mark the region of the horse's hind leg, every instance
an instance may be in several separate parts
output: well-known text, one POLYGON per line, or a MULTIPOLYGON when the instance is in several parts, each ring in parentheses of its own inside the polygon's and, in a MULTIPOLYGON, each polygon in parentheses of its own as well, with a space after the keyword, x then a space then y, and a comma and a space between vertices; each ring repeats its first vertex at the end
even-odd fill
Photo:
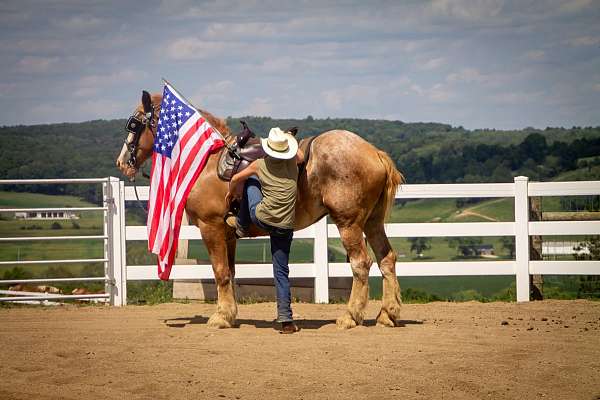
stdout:
POLYGON ((367 239, 375 254, 383 278, 383 284, 382 307, 377 317, 377 324, 381 326, 387 326, 392 327, 397 326, 400 317, 401 301, 400 287, 398 281, 395 268, 396 260, 396 255, 388 240, 384 229, 383 218, 376 215, 372 215, 365 225, 365 232, 367 239))
POLYGON ((362 230, 358 225, 352 225, 348 227, 339 227, 340 235, 341 239, 350 259, 351 266, 353 274, 353 281, 351 293, 346 313, 337 319, 337 324, 339 328, 348 329, 362 324, 364 316, 364 312, 368 299, 368 293, 369 289, 368 282, 369 271, 372 264, 372 261, 368 254, 367 249, 362 230))

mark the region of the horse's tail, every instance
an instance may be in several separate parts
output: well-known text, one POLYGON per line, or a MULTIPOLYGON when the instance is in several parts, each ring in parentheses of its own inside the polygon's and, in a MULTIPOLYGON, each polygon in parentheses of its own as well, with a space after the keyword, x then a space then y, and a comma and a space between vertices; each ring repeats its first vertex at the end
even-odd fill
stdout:
POLYGON ((380 199, 381 204, 384 208, 384 221, 388 220, 391 210, 391 209, 394 204, 396 192, 399 185, 405 182, 405 178, 397 169, 394 162, 385 151, 378 150, 378 155, 386 171, 386 182, 384 190, 380 199))

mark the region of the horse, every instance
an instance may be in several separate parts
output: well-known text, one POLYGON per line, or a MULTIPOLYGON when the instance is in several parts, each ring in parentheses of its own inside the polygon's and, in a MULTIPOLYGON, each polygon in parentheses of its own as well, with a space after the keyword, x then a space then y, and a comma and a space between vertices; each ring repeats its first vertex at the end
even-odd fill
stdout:
MULTIPOLYGON (((384 222, 390 212, 398 185, 404 182, 404 178, 388 155, 354 133, 344 130, 331 130, 315 136, 307 152, 311 155, 299 176, 294 230, 302 230, 329 214, 336 225, 351 265, 353 279, 351 292, 346 311, 336 321, 338 328, 347 329, 363 324, 369 289, 368 276, 373 262, 367 248, 367 243, 371 246, 381 272, 383 281, 382 306, 376 318, 377 326, 398 327, 402 301, 396 271, 396 254, 385 233, 384 222)), ((214 274, 218 294, 217 307, 207 322, 208 326, 216 328, 229 328, 235 326, 237 306, 234 290, 236 237, 234 230, 225 223, 225 216, 230 209, 225 200, 229 184, 217 176, 218 153, 211 155, 189 194, 185 207, 190 222, 198 227, 208 251, 214 274)), ((152 154, 155 131, 163 95, 143 92, 142 100, 132 115, 138 126, 136 132, 130 131, 115 164, 129 179, 134 179, 141 166, 152 154)), ((235 140, 224 120, 204 110, 199 110, 205 120, 220 132, 229 143, 235 140)), ((267 234, 252 226, 249 233, 254 237, 267 234)))

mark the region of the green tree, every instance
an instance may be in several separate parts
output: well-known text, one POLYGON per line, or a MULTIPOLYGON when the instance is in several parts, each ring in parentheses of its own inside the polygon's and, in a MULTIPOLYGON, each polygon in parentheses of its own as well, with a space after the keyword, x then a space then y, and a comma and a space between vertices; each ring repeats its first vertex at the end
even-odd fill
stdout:
MULTIPOLYGON (((596 298, 600 297, 600 276, 596 275, 591 275, 587 276, 579 276, 579 285, 577 297, 592 297, 596 298)), ((600 236, 593 236, 586 238, 588 239, 581 243, 574 249, 577 251, 588 250, 588 254, 582 254, 574 256, 576 259, 591 260, 600 260, 600 236)))
POLYGON ((412 238, 408 238, 408 240, 411 244, 410 250, 411 252, 415 252, 417 255, 421 255, 425 250, 430 250, 431 248, 431 238, 423 237, 410 237, 412 238))
POLYGON ((515 250, 515 244, 514 237, 504 236, 500 238, 500 241, 503 249, 507 250, 509 254, 509 258, 514 258, 515 250))
POLYGON ((479 247, 483 242, 481 238, 477 237, 459 237, 457 238, 452 238, 448 239, 449 247, 452 248, 456 248, 458 253, 464 257, 477 256, 479 247))

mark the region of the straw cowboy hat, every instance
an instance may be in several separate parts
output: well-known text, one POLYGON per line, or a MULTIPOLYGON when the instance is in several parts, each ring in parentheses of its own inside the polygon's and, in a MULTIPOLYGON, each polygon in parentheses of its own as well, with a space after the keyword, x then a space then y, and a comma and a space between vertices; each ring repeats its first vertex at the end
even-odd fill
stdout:
POLYGON ((290 134, 284 132, 278 127, 276 127, 271 129, 267 138, 261 138, 261 144, 264 151, 271 157, 279 159, 290 159, 296 156, 298 148, 298 144, 295 138, 290 134))

